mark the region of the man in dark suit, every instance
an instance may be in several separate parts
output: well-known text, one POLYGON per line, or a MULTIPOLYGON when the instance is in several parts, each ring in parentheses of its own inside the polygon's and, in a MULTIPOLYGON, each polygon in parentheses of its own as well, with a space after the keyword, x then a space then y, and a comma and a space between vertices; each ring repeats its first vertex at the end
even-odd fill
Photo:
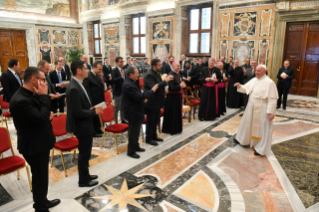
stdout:
POLYGON ((72 77, 70 69, 64 57, 60 57, 59 59, 62 63, 62 70, 65 72, 66 76, 66 80, 69 81, 71 80, 71 75, 72 77))
POLYGON ((48 88, 48 94, 51 98, 51 112, 52 110, 55 114, 57 112, 58 102, 58 100, 61 96, 55 90, 54 86, 51 81, 49 76, 50 66, 48 62, 44 60, 41 60, 38 64, 38 68, 44 72, 48 88))
POLYGON ((13 96, 10 103, 10 110, 17 133, 18 137, 18 149, 30 166, 32 174, 32 190, 34 203, 33 206, 36 212, 49 212, 48 208, 54 207, 61 202, 57 199, 50 202, 47 198, 49 177, 48 172, 49 157, 50 151, 53 147, 55 143, 55 138, 52 130, 51 121, 53 117, 53 113, 50 110, 50 98, 48 95, 48 89, 45 82, 46 80, 44 73, 37 68, 33 67, 30 67, 25 70, 24 77, 24 83, 23 87, 20 87, 13 96))
POLYGON ((287 60, 284 61, 284 65, 283 67, 279 69, 279 71, 277 75, 278 83, 277 81, 277 86, 278 90, 279 98, 277 102, 277 108, 278 110, 281 106, 281 102, 282 98, 283 95, 283 110, 286 110, 286 106, 287 96, 292 85, 292 81, 295 77, 294 71, 293 67, 290 66, 290 62, 287 60))
POLYGON ((134 158, 141 158, 136 152, 143 152, 146 150, 142 148, 138 144, 139 135, 141 124, 144 119, 144 104, 147 100, 158 88, 158 84, 152 87, 152 89, 142 93, 140 89, 135 82, 139 77, 139 72, 135 66, 129 66, 126 72, 126 78, 123 84, 123 102, 125 118, 129 122, 129 126, 128 135, 129 135, 128 142, 129 140, 128 146, 127 155, 134 158))
POLYGON ((175 60, 174 56, 170 56, 169 60, 169 64, 167 65, 166 66, 164 72, 164 73, 168 75, 172 70, 173 72, 172 65, 172 64, 175 60))
MULTIPOLYGON (((86 89, 86 90, 90 97, 91 97, 93 106, 105 101, 104 93, 106 90, 104 87, 103 81, 101 77, 100 78, 100 73, 102 73, 102 64, 99 62, 95 62, 93 65, 93 69, 88 74, 88 78, 83 79, 83 85, 86 89)), ((93 120, 94 124, 94 137, 102 137, 103 132, 101 128, 100 120, 98 115, 96 115, 93 120)))
POLYGON ((22 81, 18 72, 20 67, 19 64, 18 60, 14 59, 10 59, 8 63, 8 69, 3 73, 1 78, 1 82, 3 89, 4 96, 2 101, 9 102, 14 94, 22 85, 22 81))
POLYGON ((125 71, 123 70, 123 66, 124 62, 122 57, 117 57, 116 60, 115 58, 116 66, 112 71, 112 80, 113 84, 112 89, 113 93, 114 105, 114 114, 116 122, 118 122, 118 112, 120 111, 121 118, 123 123, 126 123, 124 119, 124 113, 121 102, 122 102, 122 87, 125 77, 125 71))
POLYGON ((112 67, 109 64, 108 59, 106 56, 104 59, 104 63, 102 71, 103 71, 103 77, 104 81, 107 85, 107 89, 110 85, 111 87, 112 79, 111 75, 112 71, 112 67))
POLYGON ((80 59, 85 62, 86 65, 89 71, 93 70, 92 69, 91 65, 88 63, 88 59, 87 55, 85 55, 83 54, 80 59))
POLYGON ((198 64, 197 59, 198 58, 194 57, 192 62, 191 63, 192 68, 193 67, 197 65, 198 64))
MULTIPOLYGON (((56 91, 61 94, 65 94, 66 90, 66 88, 68 85, 68 83, 62 83, 66 81, 66 74, 63 70, 62 72, 62 62, 58 60, 56 61, 55 62, 55 66, 56 70, 49 73, 49 75, 51 82, 54 86, 56 91)), ((60 97, 57 102, 58 102, 58 108, 60 113, 64 113, 64 108, 65 104, 64 99, 65 99, 65 95, 64 95, 60 97)), ((55 110, 54 112, 56 112, 55 110)))
POLYGON ((127 65, 126 63, 123 67, 124 72, 131 64, 131 57, 127 57, 127 65))
POLYGON ((144 92, 151 90, 158 83, 158 88, 153 96, 149 97, 145 105, 145 111, 147 116, 146 131, 146 143, 156 146, 158 141, 160 142, 164 140, 157 136, 157 132, 156 128, 158 121, 160 117, 160 109, 164 107, 165 101, 165 87, 169 81, 173 80, 173 76, 169 75, 163 82, 160 75, 162 67, 161 63, 159 59, 153 59, 151 63, 152 69, 148 72, 144 78, 144 92))
POLYGON ((203 60, 202 62, 203 66, 208 67, 208 61, 206 55, 205 57, 204 55, 203 60))
POLYGON ((183 81, 187 84, 185 85, 191 87, 192 90, 193 88, 193 86, 190 75, 191 74, 191 70, 192 70, 190 65, 190 61, 186 61, 185 64, 185 68, 183 73, 181 73, 182 75, 182 77, 183 81))
POLYGON ((181 61, 179 62, 181 67, 181 71, 179 72, 184 73, 186 62, 186 58, 185 54, 182 54, 181 57, 181 61))
POLYGON ((144 74, 148 72, 148 71, 151 67, 151 66, 148 62, 148 58, 144 58, 144 61, 142 65, 143 69, 143 72, 144 74))
POLYGON ((98 184, 98 182, 93 180, 98 178, 98 175, 89 175, 89 161, 91 157, 92 146, 94 130, 93 120, 96 115, 100 115, 102 113, 102 109, 100 108, 91 109, 93 105, 92 101, 89 96, 89 95, 82 84, 83 80, 88 77, 89 70, 88 70, 84 61, 73 61, 71 65, 71 69, 73 77, 68 87, 66 92, 67 104, 67 123, 66 130, 71 133, 72 133, 78 138, 79 142, 78 148, 79 152, 78 164, 79 176, 79 187, 89 187, 94 186, 98 184))

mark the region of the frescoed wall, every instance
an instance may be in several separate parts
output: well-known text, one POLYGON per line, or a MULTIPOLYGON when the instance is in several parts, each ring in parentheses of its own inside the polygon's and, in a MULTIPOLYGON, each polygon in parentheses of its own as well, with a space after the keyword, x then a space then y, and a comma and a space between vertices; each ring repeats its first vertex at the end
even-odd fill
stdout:
POLYGON ((115 58, 118 56, 120 56, 120 24, 112 24, 110 25, 104 25, 102 26, 103 38, 103 42, 102 42, 104 49, 104 56, 109 58, 109 62, 112 67, 116 66, 115 62, 115 58))

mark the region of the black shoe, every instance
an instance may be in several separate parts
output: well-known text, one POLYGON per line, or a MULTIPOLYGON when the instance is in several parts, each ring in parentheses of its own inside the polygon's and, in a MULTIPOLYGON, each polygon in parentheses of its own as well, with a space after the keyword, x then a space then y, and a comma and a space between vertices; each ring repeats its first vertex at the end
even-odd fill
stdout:
POLYGON ((261 156, 255 149, 254 151, 254 155, 257 156, 261 156))
POLYGON ((52 200, 51 201, 49 200, 47 201, 46 205, 49 209, 50 208, 54 207, 61 203, 61 200, 59 199, 56 199, 52 200))
POLYGON ((143 148, 139 148, 139 149, 135 151, 137 152, 145 152, 145 149, 143 148))
POLYGON ((157 146, 158 144, 156 141, 152 140, 150 141, 146 141, 146 143, 154 146, 157 146))
POLYGON ((239 141, 234 138, 235 139, 233 139, 235 143, 240 145, 239 141))
POLYGON ((276 107, 276 109, 280 109, 280 107, 276 107))
POLYGON ((96 175, 89 175, 89 180, 94 180, 98 178, 98 176, 96 175))
POLYGON ((95 137, 102 137, 103 135, 104 134, 99 134, 96 133, 92 136, 95 137))
POLYGON ((95 134, 103 134, 104 133, 101 129, 97 131, 96 130, 95 134))
POLYGON ((286 110, 285 106, 283 109, 284 110, 286 110))
POLYGON ((124 120, 122 120, 122 124, 127 124, 129 123, 124 120))
POLYGON ((98 181, 95 181, 91 180, 85 183, 79 183, 79 187, 92 187, 98 185, 98 181))
POLYGON ((163 142, 164 140, 161 138, 157 137, 152 140, 159 142, 163 142))
POLYGON ((135 153, 133 154, 127 154, 128 156, 136 159, 139 159, 141 157, 137 154, 135 153))

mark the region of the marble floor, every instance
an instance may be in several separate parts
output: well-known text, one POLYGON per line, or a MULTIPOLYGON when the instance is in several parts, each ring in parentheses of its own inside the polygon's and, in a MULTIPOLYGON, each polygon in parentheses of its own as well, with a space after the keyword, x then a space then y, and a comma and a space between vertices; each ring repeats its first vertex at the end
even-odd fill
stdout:
MULTIPOLYGON (((142 147, 146 149, 139 160, 133 159, 126 156, 127 140, 126 134, 119 138, 120 154, 116 155, 113 138, 108 136, 100 149, 101 139, 94 139, 94 146, 90 163, 90 172, 99 176, 99 185, 92 188, 78 188, 77 155, 68 154, 66 158, 68 177, 65 177, 59 153, 55 151, 53 167, 49 166, 49 199, 61 198, 62 203, 49 211, 103 212, 119 211, 124 212, 152 211, 157 212, 179 212, 183 211, 196 212, 212 211, 217 212, 238 212, 242 211, 253 212, 302 212, 319 211, 319 188, 318 184, 319 158, 319 110, 316 99, 289 95, 287 110, 277 110, 273 129, 272 154, 262 157, 254 156, 252 149, 243 147, 235 144, 233 138, 237 132, 243 111, 239 109, 228 109, 226 114, 214 121, 202 122, 193 119, 189 124, 185 116, 183 133, 173 136, 165 134, 159 134, 165 141, 156 147, 146 144, 140 139, 142 147)), ((0 211, 11 212, 32 212, 32 195, 29 189, 26 171, 21 169, 21 178, 17 181, 17 172, 0 177, 0 211)), ((9 121, 9 128, 15 154, 19 155, 16 149, 16 134, 13 124, 9 121)), ((6 157, 11 152, 5 152, 6 157)))

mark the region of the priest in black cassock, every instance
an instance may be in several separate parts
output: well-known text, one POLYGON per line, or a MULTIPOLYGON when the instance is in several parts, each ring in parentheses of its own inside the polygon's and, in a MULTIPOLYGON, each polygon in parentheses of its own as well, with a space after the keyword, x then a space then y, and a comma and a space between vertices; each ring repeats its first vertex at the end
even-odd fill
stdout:
POLYGON ((228 73, 224 68, 224 64, 222 61, 217 63, 217 68, 219 69, 222 76, 221 82, 217 84, 218 92, 218 111, 220 115, 224 115, 225 112, 226 114, 226 83, 228 80, 228 73))
POLYGON ((228 86, 227 103, 227 107, 232 108, 241 108, 243 105, 243 94, 242 94, 238 92, 236 87, 234 87, 234 84, 238 82, 238 83, 243 84, 243 77, 244 75, 242 67, 239 67, 239 61, 235 59, 233 64, 229 69, 228 73, 230 76, 230 78, 228 86))
POLYGON ((216 67, 214 67, 215 63, 215 59, 211 58, 208 63, 208 67, 205 69, 203 69, 202 73, 199 78, 199 80, 202 84, 202 92, 200 102, 199 111, 198 115, 200 121, 207 120, 213 120, 219 115, 218 112, 218 89, 216 88, 217 84, 221 81, 222 77, 220 70, 216 67))
POLYGON ((169 82, 168 83, 168 92, 165 105, 165 109, 163 126, 163 130, 161 130, 165 133, 168 133, 172 135, 183 132, 182 131, 183 122, 182 117, 183 95, 183 90, 186 86, 186 84, 181 80, 179 72, 180 72, 180 66, 179 62, 176 61, 172 63, 172 65, 173 71, 168 75, 171 75, 175 78, 169 82))

